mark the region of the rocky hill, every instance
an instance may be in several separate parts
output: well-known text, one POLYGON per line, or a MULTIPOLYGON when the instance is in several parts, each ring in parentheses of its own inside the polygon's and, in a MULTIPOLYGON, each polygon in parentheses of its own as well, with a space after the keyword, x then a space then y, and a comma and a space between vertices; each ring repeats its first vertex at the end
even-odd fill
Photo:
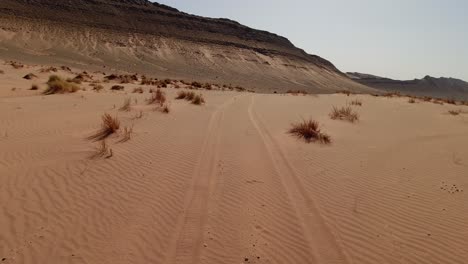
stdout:
POLYGON ((421 79, 407 80, 401 81, 373 75, 360 73, 346 73, 350 78, 364 85, 375 88, 375 89, 386 92, 399 92, 403 94, 419 96, 430 96, 438 98, 464 100, 468 100, 468 82, 453 78, 438 78, 427 76, 421 79))
POLYGON ((68 64, 85 68, 98 69, 118 70, 151 74, 157 77, 177 78, 240 85, 263 92, 282 91, 296 89, 325 93, 345 89, 363 92, 372 90, 351 80, 328 61, 316 55, 310 55, 295 46, 286 38, 264 31, 256 30, 227 19, 213 19, 188 14, 167 6, 143 0, 75 0, 71 1, 41 0, 1 0, 0 5, 0 58, 51 64, 68 64))

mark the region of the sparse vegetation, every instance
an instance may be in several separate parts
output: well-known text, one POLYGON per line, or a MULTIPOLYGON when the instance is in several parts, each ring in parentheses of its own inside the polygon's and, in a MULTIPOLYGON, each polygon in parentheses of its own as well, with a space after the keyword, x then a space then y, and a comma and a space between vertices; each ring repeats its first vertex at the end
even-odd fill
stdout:
POLYGON ((170 108, 168 104, 167 103, 165 104, 161 107, 161 112, 166 113, 166 114, 170 113, 170 108))
POLYGON ((344 94, 348 96, 352 95, 351 94, 351 91, 346 90, 342 90, 337 92, 339 94, 344 94))
POLYGON ((129 141, 131 138, 132 133, 133 135, 133 126, 131 127, 124 127, 123 135, 122 139, 121 139, 117 142, 121 143, 129 141))
POLYGON ((407 101, 412 104, 416 103, 416 100, 413 98, 411 98, 407 101))
POLYGON ((111 87, 111 90, 121 91, 125 89, 125 87, 121 85, 115 85, 111 87))
POLYGON ((112 157, 113 154, 112 149, 109 148, 106 141, 104 140, 103 140, 98 144, 100 145, 96 148, 96 152, 90 158, 92 159, 101 158, 103 157, 108 158, 112 157))
POLYGON ((350 104, 356 106, 362 106, 362 101, 357 99, 356 99, 352 101, 351 100, 350 104))
POLYGON ((161 91, 162 90, 158 88, 154 93, 151 93, 151 96, 148 100, 147 98, 147 103, 150 104, 156 104, 162 107, 166 101, 167 100, 166 97, 165 92, 161 91))
POLYGON ((205 103, 205 101, 202 94, 197 94, 199 95, 195 95, 191 101, 192 104, 197 105, 201 105, 205 103))
POLYGON ((288 90, 287 92, 288 94, 297 95, 301 94, 303 95, 307 95, 308 93, 307 91, 303 90, 288 90))
POLYGON ((331 137, 328 135, 322 132, 317 121, 313 120, 303 120, 302 122, 294 123, 290 129, 289 129, 288 133, 300 139, 304 139, 306 143, 314 142, 319 142, 325 144, 331 144, 331 137))
POLYGON ((330 118, 334 120, 344 120, 353 123, 359 120, 359 116, 357 112, 353 111, 354 110, 350 107, 340 107, 342 108, 333 107, 332 111, 330 114, 330 118))
POLYGON ((104 87, 102 85, 98 84, 99 85, 95 85, 93 88, 94 91, 98 92, 104 89, 104 87))
POLYGON ((38 85, 34 84, 33 84, 30 89, 31 90, 38 90, 39 89, 38 85))
POLYGON ((191 83, 192 88, 193 87, 198 88, 202 88, 202 84, 198 82, 194 81, 191 83))
POLYGON ((43 94, 48 95, 54 94, 73 93, 79 90, 80 88, 76 84, 68 82, 56 75, 51 75, 53 76, 50 76, 48 81, 47 84, 47 88, 43 93, 43 94))
POLYGON ((127 111, 127 112, 131 110, 131 98, 125 98, 123 105, 118 109, 121 111, 127 111))
POLYGON ((453 116, 459 115, 463 112, 460 110, 450 110, 447 112, 451 115, 455 115, 453 116))
POLYGON ((138 87, 133 89, 133 93, 143 93, 144 91, 142 87, 138 87))
POLYGON ((99 141, 99 140, 103 140, 114 133, 118 131, 120 127, 120 122, 117 117, 113 117, 109 114, 105 113, 102 117, 102 122, 101 129, 94 134, 87 138, 90 140, 99 141))
POLYGON ((10 65, 14 68, 17 69, 23 68, 24 66, 23 64, 18 62, 12 61, 10 61, 9 64, 10 65))

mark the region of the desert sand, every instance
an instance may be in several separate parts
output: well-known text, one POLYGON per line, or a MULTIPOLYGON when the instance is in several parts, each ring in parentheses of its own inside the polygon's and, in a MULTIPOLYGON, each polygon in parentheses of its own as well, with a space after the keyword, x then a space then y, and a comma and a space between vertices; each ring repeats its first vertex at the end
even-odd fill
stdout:
MULTIPOLYGON (((175 99, 178 90, 172 85, 165 89, 171 112, 165 114, 146 104, 151 86, 125 83, 125 91, 109 91, 113 83, 102 83, 104 90, 94 92, 86 81, 79 86, 87 89, 70 94, 41 95, 51 74, 74 78, 74 73, 60 70, 56 73, 40 73, 41 66, 28 65, 18 70, 2 62, 0 81, 0 263, 42 263, 53 264, 76 263, 332 263, 468 263, 468 113, 468 106, 442 105, 419 101, 410 105, 406 97, 393 98, 342 94, 320 95, 261 94, 244 92, 213 90, 200 90, 207 102, 202 106, 175 99), (310 118, 318 121, 332 140, 331 144, 306 143, 288 134, 292 123, 310 118), (101 116, 107 112, 121 121, 121 130, 106 139, 113 156, 92 158, 100 144, 87 139, 101 127, 101 116), (351 107, 360 114, 356 123, 329 119, 332 106, 344 106, 357 98, 363 105, 351 107), (120 143, 124 127, 133 127, 131 139, 120 143), (132 99, 131 111, 118 111, 126 97, 132 99), (33 72, 39 78, 28 81, 21 77, 33 72), (144 93, 131 93, 135 87, 143 87, 144 93), (461 111, 459 115, 448 115, 449 110, 461 111), (29 90, 32 84, 39 84, 39 90, 29 90)), ((96 80, 102 80, 103 74, 91 73, 96 80)))

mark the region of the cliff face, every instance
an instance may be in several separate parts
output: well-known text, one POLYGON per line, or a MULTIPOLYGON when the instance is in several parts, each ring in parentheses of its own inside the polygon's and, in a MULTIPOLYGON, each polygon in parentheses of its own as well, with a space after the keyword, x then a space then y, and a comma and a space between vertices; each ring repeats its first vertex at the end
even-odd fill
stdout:
POLYGON ((350 80, 338 70, 329 61, 314 55, 310 55, 297 48, 286 38, 264 31, 256 30, 227 19, 213 19, 187 14, 167 6, 143 0, 70 0, 61 1, 49 0, 1 0, 0 5, 0 56, 10 59, 16 58, 41 62, 58 63, 70 63, 92 67, 101 67, 105 66, 127 71, 139 71, 164 77, 184 78, 235 84, 241 85, 262 91, 301 89, 319 92, 328 92, 341 89, 352 89, 365 92, 366 88, 350 80))
POLYGON ((435 78, 430 76, 426 76, 422 79, 406 80, 395 80, 383 77, 376 76, 368 74, 356 73, 347 73, 348 76, 357 82, 384 92, 399 92, 404 94, 420 96, 430 96, 440 98, 464 100, 468 100, 468 82, 453 78, 435 78))

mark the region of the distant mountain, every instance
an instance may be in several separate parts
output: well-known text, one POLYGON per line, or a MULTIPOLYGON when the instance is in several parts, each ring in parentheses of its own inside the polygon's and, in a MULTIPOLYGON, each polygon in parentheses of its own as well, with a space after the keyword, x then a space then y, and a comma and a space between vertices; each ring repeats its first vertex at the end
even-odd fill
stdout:
POLYGON ((430 76, 426 76, 422 79, 418 79, 402 81, 373 75, 353 72, 355 73, 348 72, 347 76, 357 82, 384 92, 399 92, 403 94, 421 96, 430 96, 440 98, 464 100, 468 100, 468 82, 453 78, 435 78, 430 76))
POLYGON ((228 19, 215 19, 186 14, 174 8, 144 0, 0 0, 0 58, 24 60, 41 63, 72 64, 84 67, 114 69, 148 74, 157 77, 216 82, 216 83, 238 85, 264 92, 282 91, 298 89, 325 93, 345 89, 363 92, 372 90, 349 79, 330 62, 316 55, 311 55, 296 47, 286 38, 264 31, 253 29, 228 19))

